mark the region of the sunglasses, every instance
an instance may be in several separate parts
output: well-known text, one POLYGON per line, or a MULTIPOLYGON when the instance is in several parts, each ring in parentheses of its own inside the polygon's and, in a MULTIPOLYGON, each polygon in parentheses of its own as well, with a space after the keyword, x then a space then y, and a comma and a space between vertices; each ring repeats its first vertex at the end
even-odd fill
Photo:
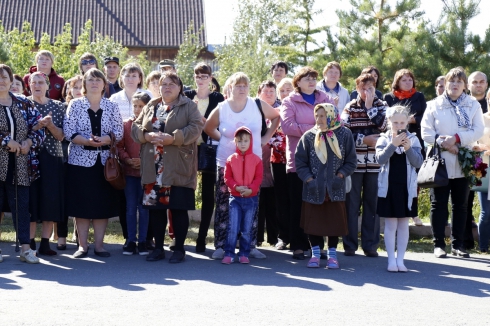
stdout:
POLYGON ((82 59, 81 64, 85 66, 86 65, 94 65, 96 64, 96 60, 94 59, 85 59, 87 60, 83 60, 82 59))

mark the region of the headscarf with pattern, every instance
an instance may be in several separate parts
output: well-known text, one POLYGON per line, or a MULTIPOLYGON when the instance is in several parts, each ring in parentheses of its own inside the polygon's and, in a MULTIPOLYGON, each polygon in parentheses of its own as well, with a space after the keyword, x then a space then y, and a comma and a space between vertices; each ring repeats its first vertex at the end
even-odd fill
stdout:
POLYGON ((320 109, 325 110, 326 116, 326 130, 321 130, 318 125, 315 127, 316 131, 315 139, 314 143, 315 151, 318 157, 324 165, 327 161, 327 152, 326 143, 328 143, 331 149, 336 155, 338 158, 342 158, 340 148, 337 137, 333 131, 338 128, 342 125, 339 112, 335 106, 329 103, 323 103, 321 104, 317 104, 314 109, 315 114, 320 109), (325 138, 324 133, 326 136, 325 138))

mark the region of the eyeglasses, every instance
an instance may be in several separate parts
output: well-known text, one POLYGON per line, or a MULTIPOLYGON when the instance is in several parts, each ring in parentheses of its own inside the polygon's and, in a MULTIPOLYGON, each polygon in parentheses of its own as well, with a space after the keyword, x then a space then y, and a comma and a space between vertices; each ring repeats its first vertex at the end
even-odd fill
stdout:
POLYGON ((81 63, 83 66, 88 65, 94 65, 96 64, 96 60, 94 59, 84 59, 86 60, 82 60, 81 63))
POLYGON ((194 78, 197 80, 207 80, 209 77, 209 75, 203 75, 197 76, 199 75, 194 75, 194 78))
POLYGON ((316 82, 316 78, 309 77, 305 77, 301 79, 301 81, 312 82, 316 82))
POLYGON ((167 83, 162 83, 161 86, 161 88, 174 88, 178 86, 174 83, 170 83, 166 84, 167 83))

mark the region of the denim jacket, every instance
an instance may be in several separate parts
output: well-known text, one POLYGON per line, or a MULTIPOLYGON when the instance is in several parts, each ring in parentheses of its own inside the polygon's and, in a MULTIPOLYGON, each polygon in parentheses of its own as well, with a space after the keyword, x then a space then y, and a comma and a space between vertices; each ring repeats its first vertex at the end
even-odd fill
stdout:
MULTIPOLYGON (((376 158, 381 167, 378 177, 378 197, 386 198, 389 187, 389 179, 390 159, 397 148, 391 143, 392 139, 392 135, 391 131, 381 134, 376 144, 376 158)), ((417 176, 416 169, 422 165, 423 161, 423 157, 421 153, 421 146, 419 141, 415 134, 409 134, 409 139, 411 142, 411 147, 406 152, 405 150, 407 167, 407 179, 408 201, 408 209, 411 210, 413 199, 417 197, 417 176)))

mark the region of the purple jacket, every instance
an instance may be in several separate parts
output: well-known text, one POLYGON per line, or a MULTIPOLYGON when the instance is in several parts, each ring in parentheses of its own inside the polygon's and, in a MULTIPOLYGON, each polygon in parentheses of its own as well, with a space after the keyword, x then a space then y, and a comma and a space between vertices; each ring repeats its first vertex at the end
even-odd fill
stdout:
POLYGON ((316 104, 325 103, 334 103, 332 98, 323 91, 315 90, 315 102, 313 106, 304 100, 301 94, 295 91, 283 100, 280 109, 281 126, 284 134, 286 135, 286 145, 287 173, 296 172, 295 161, 295 153, 298 142, 303 134, 315 125, 314 108, 316 104))

